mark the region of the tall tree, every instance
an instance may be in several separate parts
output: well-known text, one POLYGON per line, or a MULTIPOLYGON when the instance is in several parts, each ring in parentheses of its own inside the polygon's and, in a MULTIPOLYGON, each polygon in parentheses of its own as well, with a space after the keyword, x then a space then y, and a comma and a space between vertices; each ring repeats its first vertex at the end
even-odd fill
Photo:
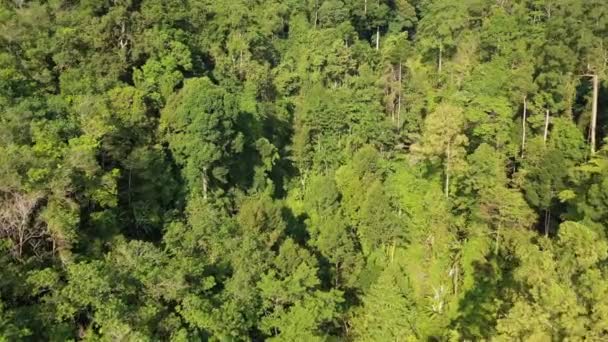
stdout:
POLYGON ((465 123, 465 119, 461 108, 451 103, 446 102, 438 105, 436 109, 425 118, 425 124, 420 141, 411 147, 413 151, 431 160, 438 159, 442 161, 444 172, 444 194, 448 198, 450 190, 450 178, 455 169, 459 168, 465 151, 464 148, 468 142, 468 138, 464 133, 465 123))
POLYGON ((184 88, 171 98, 161 117, 161 126, 171 149, 177 161, 182 165, 184 177, 188 182, 193 191, 201 191, 205 199, 213 189, 213 185, 227 183, 230 158, 242 150, 242 134, 234 129, 239 113, 234 99, 222 89, 206 78, 191 79, 184 84, 184 88))

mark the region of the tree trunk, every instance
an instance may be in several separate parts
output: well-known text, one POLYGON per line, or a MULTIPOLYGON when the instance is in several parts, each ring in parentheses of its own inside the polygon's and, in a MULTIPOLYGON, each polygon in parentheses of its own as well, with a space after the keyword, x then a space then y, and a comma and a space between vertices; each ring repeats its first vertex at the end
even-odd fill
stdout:
POLYGON ((119 46, 121 50, 123 50, 125 49, 127 45, 127 41, 125 36, 126 30, 125 23, 123 20, 121 23, 121 32, 119 40, 119 46))
POLYGON ((318 16, 318 0, 316 0, 315 3, 315 11, 314 26, 315 30, 317 28, 318 16))
POLYGON ((336 262, 335 266, 336 270, 336 273, 334 283, 334 288, 336 288, 336 290, 339 286, 339 281, 340 267, 340 263, 338 262, 336 262))
POLYGON ((439 46, 438 61, 438 73, 441 73, 442 69, 442 45, 439 46))
POLYGON ((445 169, 446 167, 445 176, 445 197, 447 198, 449 197, 449 193, 450 173, 450 162, 451 154, 450 143, 448 140, 448 144, 446 154, 446 164, 445 169))
POLYGON ((546 111, 545 121, 544 130, 543 140, 546 145, 546 143, 548 135, 548 131, 550 115, 548 108, 546 111))
POLYGON ((366 16, 367 12, 367 0, 364 0, 364 13, 366 16))
POLYGON ((242 77, 243 77, 243 49, 240 49, 239 64, 239 76, 242 77))
POLYGON ((303 195, 306 191, 306 183, 308 171, 306 170, 304 170, 300 179, 301 186, 302 192, 303 195))
POLYGON ((203 167, 203 195, 204 199, 207 199, 208 197, 208 180, 207 171, 207 167, 203 167))
POLYGON ((499 220, 498 225, 496 231, 495 251, 495 255, 498 256, 500 240, 500 233, 501 227, 501 223, 499 220))
POLYGON ((379 26, 377 27, 376 38, 376 50, 379 50, 379 38, 380 40, 379 26))
POLYGON ((521 155, 522 159, 524 156, 526 137, 526 130, 527 110, 527 99, 525 95, 523 101, 523 105, 522 124, 522 140, 521 155))
POLYGON ((590 134, 591 136, 591 154, 595 154, 596 142, 596 128, 597 120, 598 100, 599 84, 598 75, 592 75, 593 85, 593 93, 592 110, 590 134))
POLYGON ((394 82, 396 78, 395 73, 395 68, 393 64, 392 63, 390 67, 391 71, 390 84, 388 85, 388 89, 386 92, 389 99, 390 104, 391 118, 392 123, 395 124, 396 114, 396 110, 395 101, 393 97, 394 93, 394 82))
POLYGON ((23 253, 23 246, 25 242, 25 232, 26 226, 24 225, 20 228, 19 233, 18 254, 17 256, 20 260, 23 253))
POLYGON ((545 236, 548 236, 550 225, 550 219, 551 211, 550 209, 546 209, 545 212, 545 219, 544 230, 545 236))
POLYGON ((453 288, 453 294, 457 295, 458 293, 458 286, 459 272, 458 261, 456 261, 452 266, 449 272, 449 276, 451 277, 453 288))
POLYGON ((399 65, 399 73, 398 77, 399 85, 398 102, 397 113, 397 126, 399 130, 400 128, 400 122, 401 124, 400 118, 401 106, 402 86, 402 64, 400 60, 399 65))
POLYGON ((454 290, 456 295, 458 294, 459 276, 459 269, 458 265, 455 266, 454 281, 454 290))

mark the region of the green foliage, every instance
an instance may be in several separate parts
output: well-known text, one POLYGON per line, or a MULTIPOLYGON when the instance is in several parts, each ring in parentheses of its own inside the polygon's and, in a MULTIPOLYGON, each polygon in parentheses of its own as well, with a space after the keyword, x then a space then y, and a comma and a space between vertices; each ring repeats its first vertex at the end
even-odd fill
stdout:
POLYGON ((439 0, 255 0, 31 1, 13 0, 0 5, 0 341, 267 341, 365 341, 608 340, 608 162, 606 106, 608 7, 602 0, 451 1, 439 0), (592 108, 597 109, 597 121, 592 132, 592 108), (590 76, 599 77, 597 93, 590 76))
POLYGON ((353 320, 355 340, 360 341, 392 340, 407 341, 414 341, 419 338, 414 324, 415 320, 415 310, 410 291, 408 288, 407 279, 397 276, 404 271, 394 267, 391 267, 383 272, 378 279, 372 286, 367 294, 363 299, 363 305, 353 320))
POLYGON ((234 129, 238 114, 235 104, 228 94, 220 88, 212 84, 210 80, 205 78, 188 80, 183 89, 170 100, 161 118, 161 129, 165 131, 167 141, 177 161, 183 168, 183 174, 189 185, 195 191, 202 191, 205 197, 211 188, 213 182, 222 184, 228 182, 228 171, 225 162, 242 149, 242 135, 234 129))

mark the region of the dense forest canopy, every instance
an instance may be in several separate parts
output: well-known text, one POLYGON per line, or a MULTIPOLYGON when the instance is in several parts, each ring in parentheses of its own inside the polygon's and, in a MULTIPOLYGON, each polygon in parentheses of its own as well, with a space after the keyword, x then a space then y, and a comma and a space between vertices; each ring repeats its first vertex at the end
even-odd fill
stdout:
POLYGON ((0 1, 0 341, 199 341, 342 341, 485 340, 508 341, 608 340, 608 3, 603 0, 4 0, 0 1))

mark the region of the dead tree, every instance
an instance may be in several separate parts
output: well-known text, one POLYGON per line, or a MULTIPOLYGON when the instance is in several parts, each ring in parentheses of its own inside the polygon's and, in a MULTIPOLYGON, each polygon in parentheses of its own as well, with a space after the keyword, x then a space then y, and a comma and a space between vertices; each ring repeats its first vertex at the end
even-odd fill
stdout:
POLYGON ((49 235, 45 224, 38 219, 37 215, 45 201, 45 197, 39 194, 25 194, 14 191, 9 192, 0 192, 0 239, 7 239, 11 242, 10 249, 12 256, 20 261, 27 250, 31 250, 33 254, 37 254, 47 240, 49 235))

